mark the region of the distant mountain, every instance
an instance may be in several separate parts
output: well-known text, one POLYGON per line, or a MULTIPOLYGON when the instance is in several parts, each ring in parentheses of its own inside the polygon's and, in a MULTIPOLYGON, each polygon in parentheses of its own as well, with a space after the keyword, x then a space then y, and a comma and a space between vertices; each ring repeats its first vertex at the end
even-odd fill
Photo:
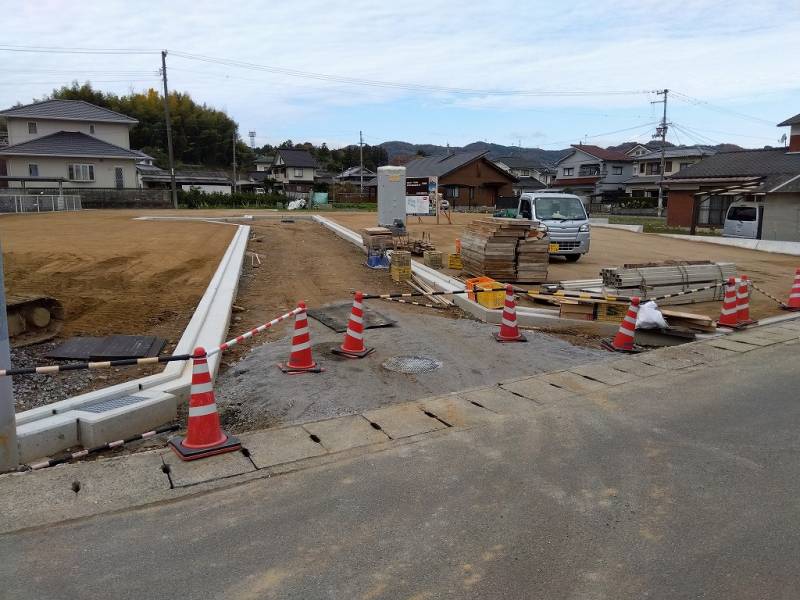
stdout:
POLYGON ((421 150, 427 155, 434 155, 445 154, 449 152, 488 150, 488 158, 495 159, 505 156, 519 156, 538 163, 553 164, 567 153, 569 149, 557 150, 546 150, 538 148, 521 148, 517 146, 508 146, 484 142, 474 142, 462 147, 449 147, 430 144, 416 144, 400 141, 388 141, 379 145, 386 150, 390 161, 398 157, 408 156, 413 157, 421 150))

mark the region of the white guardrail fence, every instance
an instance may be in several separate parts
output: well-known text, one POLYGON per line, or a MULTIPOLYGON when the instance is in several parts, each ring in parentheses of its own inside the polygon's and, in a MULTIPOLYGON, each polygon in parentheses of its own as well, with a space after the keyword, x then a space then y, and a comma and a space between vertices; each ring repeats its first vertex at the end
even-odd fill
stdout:
POLYGON ((70 211, 81 210, 81 197, 78 195, 55 195, 33 194, 22 195, 14 194, 0 194, 0 212, 13 213, 47 212, 58 211, 70 211))

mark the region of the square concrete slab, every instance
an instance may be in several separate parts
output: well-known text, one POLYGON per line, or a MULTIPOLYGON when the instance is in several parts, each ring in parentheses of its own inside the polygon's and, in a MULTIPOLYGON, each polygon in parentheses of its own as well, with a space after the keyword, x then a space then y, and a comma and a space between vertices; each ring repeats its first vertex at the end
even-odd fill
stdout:
POLYGON ((722 360, 729 357, 739 355, 735 351, 723 349, 708 345, 705 341, 701 343, 694 343, 691 345, 692 351, 704 357, 706 361, 711 362, 722 360))
POLYGON ((170 476, 175 487, 183 487, 233 476, 256 470, 253 464, 239 451, 231 452, 191 461, 182 461, 173 451, 168 449, 161 453, 163 460, 170 468, 170 476))
POLYGON ((617 370, 604 363, 596 363, 598 364, 583 365, 571 368, 570 371, 577 374, 594 379, 605 384, 612 385, 617 385, 635 380, 637 376, 617 370))
POLYGON ((634 357, 634 359, 653 366, 659 367, 668 371, 684 369, 701 363, 709 359, 697 353, 686 353, 682 355, 667 354, 665 350, 643 353, 634 357))
POLYGON ((499 414, 525 414, 541 410, 541 406, 527 399, 515 395, 497 386, 481 388, 458 393, 459 397, 469 402, 475 402, 487 409, 495 412, 499 414))
POLYGON ((551 401, 564 398, 575 395, 574 392, 555 386, 540 377, 530 377, 523 379, 518 379, 501 383, 499 386, 508 391, 519 395, 534 401, 542 405, 548 405, 551 401))
POLYGON ((742 353, 750 351, 758 347, 756 345, 739 342, 734 341, 728 338, 712 339, 704 343, 715 347, 742 353))
POLYGON ((426 415, 417 403, 405 403, 364 412, 364 417, 370 421, 379 424, 383 432, 393 439, 397 439, 425 433, 445 428, 444 424, 433 418, 426 415))
POLYGON ((558 371, 556 372, 541 374, 539 378, 557 386, 576 393, 587 393, 601 388, 606 385, 601 382, 587 378, 573 372, 567 371, 558 371))
POLYGON ((766 338, 771 338, 780 341, 786 341, 798 339, 800 338, 800 332, 787 330, 783 328, 758 328, 754 329, 749 332, 766 338))
POLYGON ((310 433, 317 436, 324 448, 331 452, 336 452, 359 446, 388 441, 389 437, 381 431, 374 428, 367 419, 360 415, 349 416, 322 421, 307 423, 302 426, 310 433))
POLYGON ((243 446, 249 450, 253 461, 259 468, 263 468, 278 464, 287 463, 325 454, 325 448, 311 439, 309 433, 300 426, 275 429, 269 429, 255 433, 241 436, 243 446))
POLYGON ((630 358, 625 358, 607 363, 608 365, 617 370, 632 374, 642 378, 649 377, 665 373, 667 370, 630 358))
POLYGON ((748 332, 744 333, 739 333, 729 336, 728 339, 738 342, 751 344, 762 347, 774 345, 780 343, 780 340, 768 335, 752 332, 748 332))
POLYGON ((476 425, 500 418, 497 414, 473 404, 457 396, 445 396, 437 398, 425 399, 418 402, 422 407, 446 423, 454 427, 463 427, 476 425))

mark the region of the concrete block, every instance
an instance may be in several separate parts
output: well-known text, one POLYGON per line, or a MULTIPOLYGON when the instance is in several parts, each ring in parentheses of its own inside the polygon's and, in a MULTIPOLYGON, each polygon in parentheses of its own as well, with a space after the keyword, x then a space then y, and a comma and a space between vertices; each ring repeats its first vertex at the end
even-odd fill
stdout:
POLYGON ((754 328, 748 332, 765 338, 777 340, 779 342, 795 340, 800 338, 800 331, 788 330, 784 328, 775 328, 772 327, 768 328, 754 328))
POLYGON ((0 477, 0 532, 58 522, 67 519, 83 517, 136 505, 170 496, 170 486, 168 477, 162 470, 162 461, 158 452, 145 452, 136 454, 60 465, 38 471, 8 474, 0 477), (73 489, 73 483, 79 488, 77 494, 73 489))
POLYGON ((419 404, 426 410, 434 414, 437 418, 454 427, 463 427, 477 425, 499 418, 497 414, 473 404, 455 395, 420 400, 419 404))
POLYGON ((269 429, 255 433, 242 435, 240 438, 244 447, 250 451, 252 460, 259 468, 263 468, 279 464, 292 462, 320 455, 327 453, 325 448, 311 439, 308 432, 300 426, 275 429, 269 429))
POLYGON ((608 385, 617 385, 637 379, 635 375, 617 370, 603 363, 596 363, 598 364, 581 365, 570 369, 571 372, 593 379, 608 385))
POLYGON ((558 372, 546 373, 539 376, 542 379, 552 384, 557 386, 579 394, 586 393, 602 388, 606 385, 601 382, 587 378, 573 372, 567 371, 556 371, 558 372))
POLYGON ((741 342, 737 342, 727 338, 719 338, 717 339, 709 340, 706 344, 711 346, 741 353, 751 351, 759 346, 741 342))
POLYGON ((694 343, 691 345, 692 351, 704 357, 707 362, 713 362, 737 355, 738 353, 734 351, 715 347, 710 345, 706 342, 694 343))
POLYGON ((457 393, 459 397, 469 402, 476 402, 487 409, 500 414, 509 415, 527 414, 541 410, 541 406, 531 401, 513 394, 497 386, 489 387, 470 390, 457 393))
POLYGON ((125 438, 138 433, 143 433, 175 420, 177 416, 177 398, 173 395, 151 390, 134 393, 133 396, 144 399, 138 402, 101 412, 90 412, 83 410, 77 410, 72 412, 77 418, 80 443, 85 447, 91 447, 125 438))
POLYGON ((397 439, 425 433, 445 428, 446 426, 434 418, 427 416, 417 403, 404 403, 364 412, 364 415, 367 419, 380 425, 383 432, 393 439, 397 439))
POLYGON ((501 382, 500 386, 504 389, 515 394, 522 396, 540 404, 548 404, 550 401, 563 398, 574 395, 574 393, 559 387, 553 385, 539 377, 530 377, 523 379, 519 379, 507 382, 501 382))
POLYGON ((755 332, 747 332, 743 333, 738 333, 728 336, 728 340, 764 347, 774 345, 780 343, 780 340, 768 335, 755 332))
POLYGON ((664 350, 642 353, 632 358, 649 365, 659 367, 668 371, 684 369, 701 363, 707 359, 696 353, 686 356, 673 356, 666 354, 664 350))
POLYGON ((641 378, 649 377, 659 375, 665 373, 667 370, 630 358, 623 358, 623 359, 612 361, 606 364, 617 370, 634 375, 641 378))
POLYGON ((23 463, 31 462, 36 459, 57 454, 67 448, 79 445, 78 422, 73 412, 63 414, 59 414, 17 426, 17 437, 19 460, 23 463))
POLYGON ((302 426, 310 433, 318 436, 323 447, 332 453, 360 446, 388 441, 389 437, 381 431, 374 428, 367 419, 360 415, 354 415, 322 421, 307 423, 302 426))
POLYGON ((165 449, 161 453, 164 463, 170 466, 170 476, 175 487, 183 487, 242 474, 255 470, 253 463, 239 451, 216 455, 191 461, 183 461, 170 449, 165 449))

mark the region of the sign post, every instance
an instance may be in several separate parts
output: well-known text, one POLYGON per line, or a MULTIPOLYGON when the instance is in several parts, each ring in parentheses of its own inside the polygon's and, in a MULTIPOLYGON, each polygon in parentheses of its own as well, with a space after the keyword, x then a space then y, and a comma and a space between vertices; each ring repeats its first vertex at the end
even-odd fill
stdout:
MULTIPOLYGON (((18 468, 18 451, 16 435, 15 406, 11 381, 9 376, 0 377, 0 473, 18 468)), ((0 247, 0 369, 11 369, 9 335, 7 320, 5 292, 3 264, 2 247, 0 247)))
POLYGON ((429 178, 428 186, 429 194, 434 200, 436 209, 436 224, 438 225, 440 222, 440 201, 438 193, 438 177, 433 176, 429 178))

